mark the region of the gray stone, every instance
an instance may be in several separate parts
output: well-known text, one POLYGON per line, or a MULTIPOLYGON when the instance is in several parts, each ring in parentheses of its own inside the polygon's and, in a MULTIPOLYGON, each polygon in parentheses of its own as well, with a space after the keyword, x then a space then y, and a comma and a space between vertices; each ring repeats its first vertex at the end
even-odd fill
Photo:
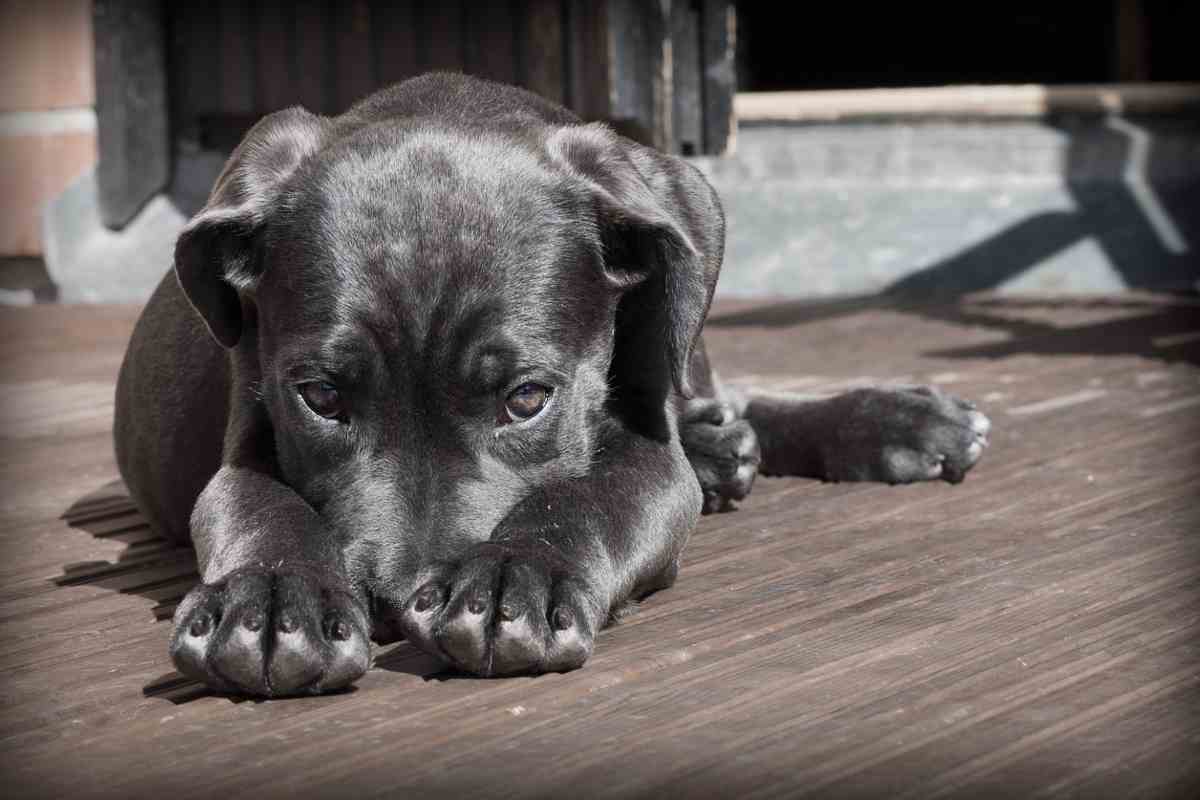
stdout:
POLYGON ((47 271, 58 288, 60 302, 143 302, 172 262, 174 241, 187 220, 163 194, 153 197, 123 229, 115 232, 104 225, 100 216, 95 171, 89 171, 47 205, 43 219, 43 236, 47 271))
POLYGON ((199 153, 177 157, 175 175, 169 192, 151 198, 123 229, 114 231, 104 225, 101 218, 95 171, 90 171, 78 179, 46 206, 43 213, 43 235, 46 269, 58 290, 60 302, 144 302, 172 263, 175 240, 187 221, 202 205, 224 161, 223 156, 213 153, 199 153))
POLYGON ((1189 119, 1136 120, 1092 118, 1087 120, 824 124, 818 125, 742 125, 736 155, 694 159, 722 194, 728 219, 727 253, 718 292, 722 296, 765 296, 822 297, 889 292, 919 297, 948 296, 986 288, 1006 292, 1104 292, 1129 288, 1192 289, 1200 273, 1200 125, 1189 119))

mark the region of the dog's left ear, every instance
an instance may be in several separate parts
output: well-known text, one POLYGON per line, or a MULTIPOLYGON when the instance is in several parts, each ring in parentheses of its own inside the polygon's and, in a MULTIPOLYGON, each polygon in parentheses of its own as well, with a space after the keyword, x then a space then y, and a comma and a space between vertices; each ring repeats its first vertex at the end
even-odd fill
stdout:
POLYGON ((698 170, 685 162, 619 137, 603 124, 564 127, 551 136, 548 147, 551 158, 584 184, 594 200, 606 281, 624 294, 619 304, 613 367, 621 381, 653 403, 664 400, 672 385, 682 396, 691 397, 690 361, 714 292, 723 254, 724 220, 717 195, 698 170))
POLYGON ((284 185, 302 163, 322 146, 329 121, 296 106, 264 117, 248 133, 230 157, 216 183, 206 206, 190 222, 176 241, 175 270, 179 284, 193 307, 201 316, 215 339, 226 348, 235 346, 242 335, 241 293, 252 290, 262 273, 256 245, 284 185))

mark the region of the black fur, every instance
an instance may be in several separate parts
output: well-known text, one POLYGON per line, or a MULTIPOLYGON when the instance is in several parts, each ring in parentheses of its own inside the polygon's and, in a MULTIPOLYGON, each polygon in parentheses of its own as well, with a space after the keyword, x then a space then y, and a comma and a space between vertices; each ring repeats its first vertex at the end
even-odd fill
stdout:
POLYGON ((757 468, 829 479, 958 480, 978 455, 987 426, 981 414, 929 390, 877 390, 825 400, 725 396, 711 373, 699 337, 722 261, 724 222, 718 198, 698 171, 678 159, 641 147, 524 91, 461 76, 430 75, 378 92, 335 119, 292 108, 262 119, 232 155, 207 204, 179 238, 174 272, 164 279, 138 322, 119 380, 115 433, 119 465, 134 499, 159 531, 196 547, 204 583, 187 596, 176 615, 170 650, 179 669, 221 690, 267 696, 326 691, 352 682, 369 667, 370 640, 403 636, 460 669, 482 676, 573 669, 588 658, 597 632, 626 602, 674 582, 679 555, 702 509, 720 510, 748 494, 757 468), (548 405, 529 421, 508 422, 503 406, 510 391, 529 381, 552 388, 548 405), (306 405, 299 387, 316 381, 336 386, 344 406, 337 419, 325 419, 306 405))

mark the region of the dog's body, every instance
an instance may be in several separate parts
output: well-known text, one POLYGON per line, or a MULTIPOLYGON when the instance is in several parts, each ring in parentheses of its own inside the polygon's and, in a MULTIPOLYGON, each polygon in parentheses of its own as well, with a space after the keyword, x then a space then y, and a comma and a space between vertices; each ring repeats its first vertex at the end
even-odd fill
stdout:
POLYGON ((691 165, 622 139, 526 92, 461 76, 430 75, 379 92, 332 120, 293 109, 265 117, 234 152, 206 207, 179 237, 175 266, 150 301, 135 331, 119 380, 115 433, 119 465, 133 496, 158 531, 196 546, 203 581, 178 609, 170 649, 179 669, 219 689, 267 696, 329 690, 352 682, 369 666, 369 638, 405 637, 460 669, 485 676, 572 669, 590 655, 595 635, 621 604, 674 582, 680 554, 701 510, 718 510, 747 494, 757 470, 835 480, 959 480, 986 444, 987 420, 968 404, 927 389, 864 390, 825 400, 722 396, 698 340, 722 260, 724 222, 716 194, 691 165))

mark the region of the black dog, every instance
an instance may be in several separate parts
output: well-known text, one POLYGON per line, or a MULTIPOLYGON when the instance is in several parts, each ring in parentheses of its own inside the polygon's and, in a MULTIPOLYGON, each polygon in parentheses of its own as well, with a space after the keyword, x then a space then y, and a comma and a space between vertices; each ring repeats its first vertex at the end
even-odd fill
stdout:
POLYGON ((746 496, 757 471, 839 480, 960 480, 981 453, 989 423, 971 405, 926 388, 857 391, 825 400, 722 395, 698 340, 722 262, 724 223, 718 198, 699 172, 681 160, 641 147, 524 91, 460 76, 431 74, 374 94, 335 119, 289 108, 259 122, 232 155, 207 204, 178 239, 175 267, 158 288, 137 325, 119 378, 115 432, 119 465, 134 499, 159 532, 195 546, 204 581, 178 607, 170 648, 178 669, 220 690, 266 696, 325 691, 350 684, 370 666, 370 640, 403 636, 461 670, 485 676, 573 669, 588 659, 597 632, 623 604, 674 582, 680 554, 699 514, 746 496))

